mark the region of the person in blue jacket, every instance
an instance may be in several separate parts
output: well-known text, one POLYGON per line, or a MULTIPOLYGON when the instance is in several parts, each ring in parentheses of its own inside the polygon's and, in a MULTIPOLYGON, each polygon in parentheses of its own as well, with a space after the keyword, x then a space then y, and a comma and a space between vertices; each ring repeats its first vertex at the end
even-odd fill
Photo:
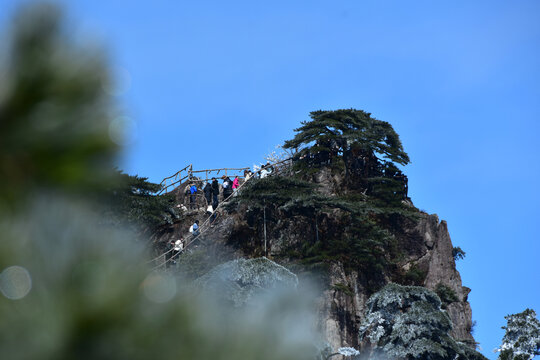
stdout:
POLYGON ((194 209, 196 205, 195 203, 196 201, 197 186, 193 183, 191 183, 190 190, 190 209, 194 209))
POLYGON ((196 220, 192 226, 192 231, 193 237, 195 237, 199 235, 199 220, 196 220))

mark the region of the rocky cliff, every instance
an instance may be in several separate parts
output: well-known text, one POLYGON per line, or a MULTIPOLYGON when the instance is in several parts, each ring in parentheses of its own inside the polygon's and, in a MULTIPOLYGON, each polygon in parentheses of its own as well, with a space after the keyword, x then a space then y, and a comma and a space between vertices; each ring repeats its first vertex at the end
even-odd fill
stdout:
MULTIPOLYGON (((318 327, 330 346, 335 349, 344 346, 360 347, 359 338, 359 328, 365 314, 367 301, 374 292, 389 282, 423 286, 438 293, 451 319, 453 328, 450 333, 454 339, 474 346, 474 339, 471 334, 472 312, 466 297, 471 290, 463 286, 453 258, 453 247, 445 221, 440 221, 436 215, 430 215, 417 211, 410 202, 405 205, 416 212, 415 218, 399 222, 399 228, 393 231, 394 242, 393 259, 378 275, 371 271, 363 271, 345 262, 333 260, 323 261, 324 266, 314 271, 325 274, 318 278, 322 288, 318 300, 318 327)), ((305 216, 291 215, 282 210, 273 212, 269 206, 263 209, 266 222, 261 222, 261 213, 245 202, 233 202, 227 208, 220 211, 218 217, 201 238, 201 242, 192 248, 186 259, 195 254, 195 261, 199 262, 192 276, 196 277, 203 274, 214 266, 233 259, 266 256, 288 267, 300 275, 313 272, 290 250, 310 242, 339 236, 340 223, 339 210, 319 213, 315 222, 306 220, 305 216)), ((170 239, 187 234, 188 227, 196 219, 203 220, 206 216, 202 206, 200 211, 187 212, 181 221, 166 228, 156 237, 156 243, 163 244, 170 239)), ((317 193, 329 198, 337 195, 334 189, 338 188, 343 180, 326 172, 317 172, 312 178, 318 187, 317 193)), ((193 267, 193 260, 185 263, 193 267)))
MULTIPOLYGON (((406 256, 400 265, 404 271, 415 270, 426 277, 420 284, 434 291, 442 284, 453 290, 457 296, 457 301, 452 302, 447 305, 447 311, 452 321, 453 328, 450 333, 454 339, 473 345, 475 340, 471 334, 472 320, 472 314, 470 305, 467 300, 470 290, 462 285, 460 274, 456 269, 452 253, 453 246, 447 228, 446 221, 439 221, 437 216, 424 214, 414 228, 406 229, 407 233, 410 237, 406 256)), ((358 346, 358 327, 364 316, 366 303, 369 297, 369 292, 362 286, 361 275, 354 271, 348 273, 341 264, 334 264, 330 270, 330 283, 320 300, 320 325, 330 344, 335 348, 349 345, 358 346)))

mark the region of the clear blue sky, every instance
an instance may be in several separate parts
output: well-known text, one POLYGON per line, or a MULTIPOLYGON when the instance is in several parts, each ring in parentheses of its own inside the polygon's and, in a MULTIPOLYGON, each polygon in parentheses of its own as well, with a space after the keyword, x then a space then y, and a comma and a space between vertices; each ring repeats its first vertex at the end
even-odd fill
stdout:
MULTIPOLYGON (((540 202, 539 180, 540 50, 540 1, 358 1, 202 1, 64 0, 79 38, 95 37, 107 46, 113 65, 129 73, 129 86, 119 100, 136 127, 136 140, 126 149, 122 167, 129 173, 146 176, 156 183, 190 162, 197 168, 249 166, 260 161, 276 145, 293 136, 293 129, 315 109, 357 108, 371 112, 376 118, 390 122, 399 133, 412 162, 407 168, 411 197, 417 206, 448 221, 453 243, 467 251, 467 258, 458 263, 464 285, 473 289, 469 297, 477 325, 474 334, 487 358, 497 358, 491 350, 500 344, 505 315, 531 307, 540 312, 539 228, 540 202)), ((0 0, 0 20, 5 26, 8 13, 22 0, 0 0)))

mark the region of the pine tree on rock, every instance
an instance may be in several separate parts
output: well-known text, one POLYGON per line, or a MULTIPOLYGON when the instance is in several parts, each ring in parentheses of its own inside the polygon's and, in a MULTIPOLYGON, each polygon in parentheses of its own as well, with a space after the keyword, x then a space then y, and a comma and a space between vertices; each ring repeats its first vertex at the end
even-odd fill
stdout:
POLYGON ((351 167, 359 166, 358 162, 367 162, 374 166, 380 161, 384 163, 391 162, 402 165, 408 164, 410 160, 404 150, 398 135, 389 123, 372 118, 370 113, 353 109, 344 109, 332 111, 315 111, 310 113, 311 121, 304 121, 300 128, 294 129, 297 133, 294 138, 285 142, 283 148, 298 150, 295 157, 299 159, 308 158, 315 158, 318 163, 330 163, 339 156, 343 158, 346 174, 351 167))

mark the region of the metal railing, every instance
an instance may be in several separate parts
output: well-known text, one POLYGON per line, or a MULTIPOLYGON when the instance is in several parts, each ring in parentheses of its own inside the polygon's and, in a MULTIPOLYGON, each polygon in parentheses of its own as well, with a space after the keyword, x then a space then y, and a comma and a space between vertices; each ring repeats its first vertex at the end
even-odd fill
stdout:
POLYGON ((161 188, 156 194, 159 195, 169 192, 169 188, 181 183, 185 179, 189 178, 192 170, 192 163, 172 175, 163 179, 160 184, 161 188))
POLYGON ((157 193, 157 195, 167 194, 181 184, 185 180, 192 181, 207 181, 214 177, 218 178, 220 175, 231 176, 237 176, 240 178, 244 178, 243 172, 250 169, 249 167, 241 168, 220 168, 216 169, 194 170, 192 164, 190 164, 169 177, 163 179, 160 184, 161 188, 157 193), (197 174, 204 174, 204 177, 196 175, 197 174))

